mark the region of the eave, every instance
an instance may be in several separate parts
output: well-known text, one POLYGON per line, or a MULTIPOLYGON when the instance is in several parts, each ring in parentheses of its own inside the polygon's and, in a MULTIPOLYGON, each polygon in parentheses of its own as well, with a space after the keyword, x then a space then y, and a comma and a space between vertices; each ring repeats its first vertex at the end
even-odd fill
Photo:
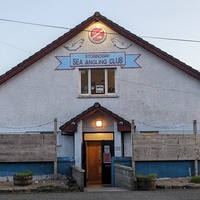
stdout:
POLYGON ((131 126, 130 122, 129 122, 124 119, 106 108, 102 106, 98 103, 95 103, 95 104, 75 117, 66 122, 65 124, 60 127, 60 131, 61 130, 63 134, 68 133, 73 133, 77 132, 78 121, 79 122, 85 119, 90 116, 96 112, 98 112, 103 113, 103 114, 108 116, 113 119, 113 120, 117 122, 117 127, 118 131, 123 132, 131 132, 131 126))
POLYGON ((0 85, 4 83, 25 69, 29 67, 34 63, 41 59, 48 54, 66 42, 71 39, 82 31, 84 30, 91 24, 98 21, 104 23, 114 31, 121 35, 140 46, 150 52, 164 60, 174 66, 186 73, 190 75, 198 80, 200 80, 200 72, 196 70, 177 59, 163 51, 151 44, 120 26, 112 21, 103 16, 98 12, 95 12, 95 14, 87 19, 77 26, 66 33, 50 44, 19 64, 4 74, 0 76, 0 85))

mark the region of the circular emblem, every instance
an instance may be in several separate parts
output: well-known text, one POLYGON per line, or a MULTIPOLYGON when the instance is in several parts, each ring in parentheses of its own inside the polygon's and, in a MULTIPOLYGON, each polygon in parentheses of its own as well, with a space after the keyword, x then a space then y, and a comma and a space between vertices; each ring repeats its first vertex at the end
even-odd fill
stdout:
POLYGON ((96 27, 92 27, 92 28, 89 32, 89 38, 91 42, 98 44, 103 42, 104 40, 105 42, 106 36, 107 35, 105 29, 100 26, 94 26, 96 27))

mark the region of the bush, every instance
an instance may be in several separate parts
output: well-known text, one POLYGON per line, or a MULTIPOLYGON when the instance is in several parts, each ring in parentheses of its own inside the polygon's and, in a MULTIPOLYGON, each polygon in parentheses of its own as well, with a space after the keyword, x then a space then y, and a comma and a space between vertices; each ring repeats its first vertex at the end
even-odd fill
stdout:
POLYGON ((156 179, 157 177, 157 175, 155 174, 149 174, 147 178, 150 179, 156 179))
POLYGON ((157 177, 157 175, 156 174, 142 175, 144 174, 139 174, 135 176, 137 177, 135 178, 139 178, 150 179, 156 179, 157 177))
POLYGON ((74 187, 76 184, 76 180, 72 179, 74 178, 69 178, 67 181, 67 185, 70 187, 74 187))
POLYGON ((14 177, 24 177, 31 176, 34 174, 30 171, 29 170, 19 173, 14 174, 14 177))
POLYGON ((137 177, 135 178, 147 178, 147 175, 139 174, 135 176, 137 177))
POLYGON ((200 176, 195 176, 191 178, 189 182, 192 183, 200 183, 200 176))

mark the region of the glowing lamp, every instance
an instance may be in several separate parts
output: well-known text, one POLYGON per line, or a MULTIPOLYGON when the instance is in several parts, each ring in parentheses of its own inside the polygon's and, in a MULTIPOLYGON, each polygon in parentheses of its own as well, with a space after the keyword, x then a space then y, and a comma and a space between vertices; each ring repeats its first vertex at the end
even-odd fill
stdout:
POLYGON ((98 119, 97 121, 96 119, 96 127, 102 127, 102 120, 98 119))

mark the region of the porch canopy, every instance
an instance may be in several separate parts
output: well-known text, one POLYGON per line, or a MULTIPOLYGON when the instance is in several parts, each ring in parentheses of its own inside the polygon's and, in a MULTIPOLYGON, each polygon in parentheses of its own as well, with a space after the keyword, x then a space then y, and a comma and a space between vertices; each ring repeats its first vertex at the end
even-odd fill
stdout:
POLYGON ((62 134, 70 133, 74 133, 77 132, 77 128, 78 122, 84 119, 85 119, 96 112, 101 112, 101 113, 110 117, 117 122, 117 127, 118 131, 123 132, 131 132, 131 123, 128 121, 119 116, 106 108, 100 105, 100 103, 96 102, 93 106, 89 107, 89 108, 78 115, 65 123, 65 124, 59 127, 59 128, 62 132, 62 134))

